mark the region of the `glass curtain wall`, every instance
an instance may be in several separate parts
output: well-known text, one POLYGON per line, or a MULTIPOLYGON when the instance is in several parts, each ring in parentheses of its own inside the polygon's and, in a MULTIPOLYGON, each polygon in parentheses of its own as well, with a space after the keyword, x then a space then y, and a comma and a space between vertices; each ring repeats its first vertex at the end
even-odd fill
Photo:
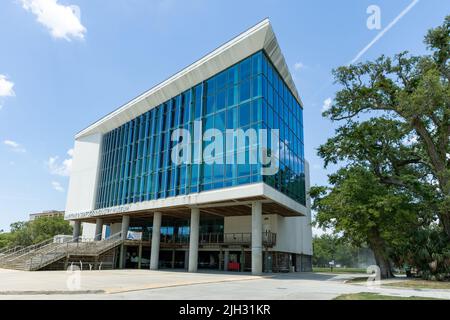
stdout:
MULTIPOLYGON (((100 172, 96 203, 96 208, 103 208, 145 201, 263 181, 300 203, 305 204, 303 131, 302 109, 264 52, 260 51, 237 64, 169 100, 125 124, 105 134, 102 143, 100 172), (187 129, 194 138, 194 124, 199 121, 202 123, 202 133, 211 128, 217 129, 223 132, 224 153, 234 154, 235 163, 241 153, 245 156, 246 164, 227 164, 227 156, 223 153, 223 163, 206 164, 193 161, 189 164, 178 165, 171 160, 172 149, 179 141, 171 141, 172 132, 179 128, 187 129), (280 147, 280 171, 274 176, 262 176, 260 164, 249 164, 249 149, 258 145, 247 145, 233 150, 226 144, 225 129, 279 129, 280 147)), ((192 159, 200 159, 202 150, 195 143, 190 145, 192 159)), ((212 142, 203 142, 203 149, 212 142)))

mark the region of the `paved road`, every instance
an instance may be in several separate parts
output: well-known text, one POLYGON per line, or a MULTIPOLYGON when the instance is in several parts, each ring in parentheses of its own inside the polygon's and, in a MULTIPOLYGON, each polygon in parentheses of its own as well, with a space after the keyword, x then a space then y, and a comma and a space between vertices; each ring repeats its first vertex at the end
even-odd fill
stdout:
POLYGON ((351 278, 361 276, 356 274, 340 275, 317 273, 303 273, 275 274, 261 277, 257 277, 244 273, 196 273, 138 270, 86 271, 81 274, 81 282, 76 291, 68 292, 67 281, 71 275, 65 272, 23 272, 0 270, 0 299, 134 299, 180 299, 184 300, 197 299, 201 300, 220 299, 240 300, 263 299, 295 299, 302 300, 306 299, 323 300, 332 299, 339 295, 347 293, 372 292, 404 297, 411 296, 419 296, 450 299, 450 290, 419 290, 388 288, 371 288, 364 285, 347 284, 343 282, 351 278))

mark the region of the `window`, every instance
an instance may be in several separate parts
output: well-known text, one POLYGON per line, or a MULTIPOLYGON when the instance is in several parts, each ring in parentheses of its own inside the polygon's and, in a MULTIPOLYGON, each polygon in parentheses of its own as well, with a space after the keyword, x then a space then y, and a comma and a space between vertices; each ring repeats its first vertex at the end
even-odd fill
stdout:
POLYGON ((226 128, 231 129, 236 128, 238 127, 237 122, 237 107, 233 107, 235 108, 229 109, 227 110, 226 119, 226 128))
POLYGON ((227 92, 225 90, 221 90, 223 91, 218 92, 217 96, 216 105, 216 110, 219 111, 223 110, 226 106, 226 96, 227 92))
POLYGON ((227 85, 227 72, 225 71, 223 72, 222 72, 216 76, 216 90, 218 91, 224 89, 227 85))
POLYGON ((242 102, 247 100, 250 99, 250 80, 245 80, 240 84, 239 89, 240 93, 240 97, 239 101, 242 102))
POLYGON ((214 112, 215 110, 215 95, 212 95, 207 97, 206 108, 205 114, 208 115, 214 112))
POLYGON ((240 63, 239 68, 239 78, 241 81, 250 77, 251 73, 251 58, 248 58, 246 59, 240 63))
MULTIPOLYGON (((303 125, 302 108, 263 51, 260 51, 203 82, 175 96, 158 106, 104 135, 103 139, 97 196, 95 203, 97 209, 130 203, 238 185, 262 180, 292 198, 303 203, 305 199, 303 125), (282 146, 280 153, 280 163, 283 169, 275 176, 261 176, 259 164, 237 164, 236 145, 226 145, 226 152, 234 158, 234 164, 195 164, 176 166, 171 161, 171 151, 176 142, 171 142, 171 134, 175 128, 188 128, 193 138, 194 119, 203 122, 203 131, 214 128, 223 132, 227 129, 270 128, 279 129, 282 146)), ((191 144, 192 159, 200 159, 202 149, 197 145, 191 144)), ((243 148, 238 150, 249 162, 249 155, 243 148)), ((271 147, 270 135, 268 137, 268 147, 271 147)))
POLYGON ((233 86, 228 89, 227 105, 230 106, 232 106, 237 104, 236 97, 237 99, 237 86, 233 86))
POLYGON ((236 66, 232 66, 234 67, 230 67, 227 73, 228 73, 227 81, 227 85, 229 86, 233 86, 237 84, 238 82, 238 67, 236 66))
POLYGON ((246 103, 239 106, 239 126, 242 127, 247 126, 249 123, 250 125, 250 103, 246 103))
POLYGON ((207 95, 213 95, 215 94, 216 86, 216 78, 214 77, 212 78, 206 82, 206 89, 207 95))
POLYGON ((215 129, 217 129, 223 132, 224 132, 225 128, 225 118, 226 113, 225 112, 222 112, 215 114, 214 119, 214 125, 215 129))
POLYGON ((262 71, 262 52, 258 52, 260 53, 256 53, 252 58, 253 67, 252 65, 253 75, 260 74, 262 71))

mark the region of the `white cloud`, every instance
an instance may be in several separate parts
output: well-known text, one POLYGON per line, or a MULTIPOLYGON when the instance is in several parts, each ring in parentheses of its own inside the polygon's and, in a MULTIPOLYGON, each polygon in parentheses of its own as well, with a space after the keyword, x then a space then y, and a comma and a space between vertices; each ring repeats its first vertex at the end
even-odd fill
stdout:
POLYGON ((305 67, 305 65, 301 62, 296 62, 294 65, 294 69, 297 71, 299 71, 305 67))
POLYGON ((0 75, 0 97, 15 96, 15 94, 13 90, 14 84, 12 81, 8 80, 6 76, 1 74, 0 75))
POLYGON ((54 190, 59 191, 57 192, 62 192, 66 191, 64 189, 59 182, 55 181, 52 181, 51 184, 54 190))
POLYGON ((69 41, 73 38, 84 39, 84 36, 87 30, 81 23, 80 18, 80 12, 79 7, 71 5, 63 5, 58 3, 58 0, 20 0, 24 9, 33 13, 36 17, 37 21, 46 27, 54 38, 62 38, 69 41))
POLYGON ((46 163, 49 170, 52 175, 57 175, 61 176, 66 177, 70 176, 72 165, 73 149, 69 149, 71 150, 68 150, 67 155, 70 157, 65 159, 60 163, 58 162, 59 158, 58 156, 50 157, 48 161, 46 163))
POLYGON ((322 107, 322 112, 324 112, 330 109, 330 108, 332 104, 332 100, 331 98, 327 98, 326 101, 325 99, 322 107))
POLYGON ((18 143, 14 141, 10 140, 4 140, 3 142, 6 146, 10 147, 10 149, 16 152, 23 153, 27 152, 26 151, 26 149, 24 148, 18 143))

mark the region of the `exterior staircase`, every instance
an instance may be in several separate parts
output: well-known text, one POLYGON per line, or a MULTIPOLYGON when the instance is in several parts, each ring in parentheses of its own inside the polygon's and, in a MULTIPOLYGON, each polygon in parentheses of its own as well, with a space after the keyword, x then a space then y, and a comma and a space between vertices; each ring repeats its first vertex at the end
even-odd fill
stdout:
POLYGON ((28 271, 37 271, 53 263, 71 256, 71 255, 97 257, 106 252, 122 244, 122 240, 121 233, 117 233, 103 240, 97 241, 90 239, 77 238, 61 243, 56 243, 51 239, 38 244, 34 245, 0 256, 0 268, 28 271))

